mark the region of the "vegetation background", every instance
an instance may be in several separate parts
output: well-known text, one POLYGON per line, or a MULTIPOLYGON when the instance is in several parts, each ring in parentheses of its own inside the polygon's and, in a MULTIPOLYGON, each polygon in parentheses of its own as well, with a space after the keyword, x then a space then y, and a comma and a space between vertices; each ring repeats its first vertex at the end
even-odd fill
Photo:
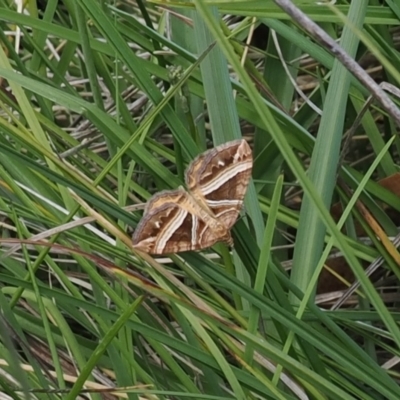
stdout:
POLYGON ((1 235, 0 276, 0 398, 93 399, 399 399, 400 331, 398 321, 400 258, 397 248, 400 205, 398 111, 383 89, 372 86, 369 76, 395 96, 400 80, 399 30, 400 6, 397 0, 320 3, 305 0, 299 3, 301 14, 291 14, 285 1, 234 1, 151 2, 76 0, 15 2, 0 0, 0 223, 1 235), (253 181, 248 191, 243 215, 233 230, 235 248, 232 254, 223 244, 200 252, 158 257, 135 254, 131 247, 131 235, 142 214, 137 208, 155 192, 180 186, 186 164, 206 148, 244 135, 254 149, 253 181), (340 49, 362 66, 362 71, 344 59, 340 49), (321 40, 321 30, 333 38, 333 44, 321 40), (377 100, 367 102, 371 91, 377 100), (304 15, 318 24, 319 30, 304 15))

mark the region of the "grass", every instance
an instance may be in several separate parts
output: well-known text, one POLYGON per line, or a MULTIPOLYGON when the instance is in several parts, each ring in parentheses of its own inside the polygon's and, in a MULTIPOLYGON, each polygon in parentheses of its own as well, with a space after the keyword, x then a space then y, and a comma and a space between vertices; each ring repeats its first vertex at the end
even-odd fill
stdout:
MULTIPOLYGON (((257 1, 237 2, 99 3, 93 0, 62 2, 51 0, 43 4, 28 3, 24 14, 7 2, 0 1, 0 211, 1 215, 0 292, 0 384, 4 398, 74 398, 185 399, 399 399, 397 362, 400 344, 398 303, 399 255, 393 239, 399 235, 399 147, 396 118, 385 102, 369 101, 368 80, 358 80, 326 47, 307 33, 308 26, 296 24, 279 5, 257 1), (247 191, 244 210, 233 230, 235 246, 232 252, 222 244, 201 251, 155 257, 134 252, 130 238, 141 216, 143 203, 155 192, 181 186, 186 165, 198 154, 212 146, 242 137, 250 141, 254 154, 253 180, 247 191), (337 303, 355 281, 358 288, 341 303, 337 303), (366 272, 372 264, 379 266, 372 275, 366 272)), ((377 81, 398 86, 398 9, 391 1, 377 7, 361 0, 329 6, 304 3, 300 10, 318 24, 377 81)))

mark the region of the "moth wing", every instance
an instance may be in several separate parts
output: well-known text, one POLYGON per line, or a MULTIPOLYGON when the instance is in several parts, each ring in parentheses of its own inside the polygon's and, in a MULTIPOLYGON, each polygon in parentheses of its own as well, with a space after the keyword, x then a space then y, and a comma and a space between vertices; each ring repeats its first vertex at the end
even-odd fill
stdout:
POLYGON ((230 229, 236 221, 243 204, 243 201, 251 176, 253 161, 251 148, 244 139, 231 141, 202 153, 191 163, 186 171, 185 177, 187 186, 194 197, 200 199, 205 202, 216 218, 226 229, 230 229))
POLYGON ((166 191, 155 194, 149 201, 146 206, 143 218, 138 225, 133 236, 133 247, 144 252, 151 254, 160 254, 174 253, 192 250, 198 250, 209 247, 221 240, 227 240, 224 236, 224 232, 219 232, 212 228, 207 222, 207 218, 201 218, 198 211, 186 192, 180 189, 175 191, 166 191))

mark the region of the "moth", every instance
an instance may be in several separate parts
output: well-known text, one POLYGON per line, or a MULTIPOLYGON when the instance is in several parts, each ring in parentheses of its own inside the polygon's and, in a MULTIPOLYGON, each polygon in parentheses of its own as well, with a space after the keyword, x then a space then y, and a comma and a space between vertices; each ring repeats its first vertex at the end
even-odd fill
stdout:
POLYGON ((143 217, 136 229, 133 236, 133 247, 149 254, 159 254, 174 253, 192 250, 199 250, 213 246, 216 242, 224 242, 231 246, 233 242, 230 231, 235 222, 242 207, 243 201, 251 175, 253 161, 251 149, 246 141, 243 139, 231 141, 202 153, 191 162, 185 173, 185 180, 188 191, 180 187, 176 190, 159 192, 152 196, 146 205, 143 217))

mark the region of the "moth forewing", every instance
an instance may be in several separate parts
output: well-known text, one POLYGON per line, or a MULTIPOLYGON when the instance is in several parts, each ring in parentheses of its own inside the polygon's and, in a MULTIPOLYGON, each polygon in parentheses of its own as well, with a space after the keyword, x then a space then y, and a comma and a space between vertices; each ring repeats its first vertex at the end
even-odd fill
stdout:
POLYGON ((236 140, 216 147, 201 155, 191 163, 187 170, 186 179, 189 187, 192 193, 210 208, 215 218, 229 230, 235 222, 242 207, 243 201, 251 175, 251 171, 253 162, 251 149, 245 140, 236 140))

